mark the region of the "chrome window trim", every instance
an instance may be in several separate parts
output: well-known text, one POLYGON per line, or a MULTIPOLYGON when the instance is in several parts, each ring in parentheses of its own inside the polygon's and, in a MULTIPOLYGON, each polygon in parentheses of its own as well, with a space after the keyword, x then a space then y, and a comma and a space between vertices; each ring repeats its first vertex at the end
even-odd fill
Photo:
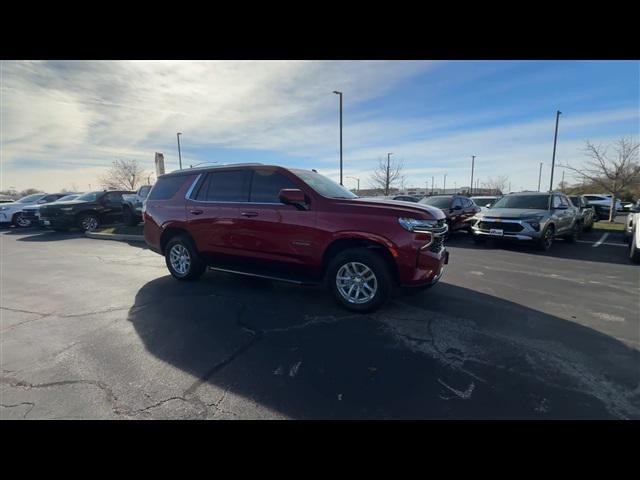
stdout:
POLYGON ((202 173, 196 177, 189 189, 185 195, 185 199, 190 200, 192 200, 191 197, 193 190, 200 179, 202 175, 202 173))

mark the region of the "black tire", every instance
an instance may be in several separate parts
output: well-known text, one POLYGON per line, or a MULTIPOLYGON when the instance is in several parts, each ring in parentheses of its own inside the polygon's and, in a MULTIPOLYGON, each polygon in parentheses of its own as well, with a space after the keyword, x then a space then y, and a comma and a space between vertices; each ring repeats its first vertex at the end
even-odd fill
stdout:
MULTIPOLYGON (((326 271, 325 281, 337 302, 346 309, 360 313, 365 313, 375 311, 387 302, 393 293, 394 281, 390 266, 382 256, 371 249, 365 248, 352 248, 339 253, 330 261, 326 271), (345 266, 356 263, 355 268, 361 268, 360 265, 364 265, 374 275, 375 291, 371 299, 358 303, 350 301, 341 293, 337 283, 337 274, 345 266)), ((366 292, 363 287, 362 292, 366 292)), ((359 283, 357 287, 363 284, 359 283)))
POLYGON ((84 232, 90 232, 94 231, 99 227, 100 223, 99 217, 93 213, 86 213, 81 215, 78 219, 78 227, 84 232))
POLYGON ((136 226, 139 222, 136 216, 128 206, 123 207, 123 223, 127 226, 136 226))
POLYGON ((187 235, 177 235, 170 239, 165 248, 165 259, 167 267, 174 278, 181 281, 194 281, 199 279, 206 269, 206 264, 197 250, 191 238, 187 235), (180 271, 172 264, 171 257, 174 247, 181 247, 189 263, 185 272, 180 271))
POLYGON ((548 225, 545 229, 542 234, 541 240, 538 240, 537 245, 538 249, 542 251, 548 251, 552 244, 555 234, 555 227, 552 225, 548 225))
POLYGON ((635 229, 634 227, 634 231, 631 237, 629 248, 629 258, 633 263, 640 264, 640 250, 637 249, 635 245, 636 245, 635 233, 635 229))
POLYGON ((17 228, 27 228, 31 226, 32 222, 29 220, 24 218, 21 212, 17 212, 13 217, 12 224, 17 228))

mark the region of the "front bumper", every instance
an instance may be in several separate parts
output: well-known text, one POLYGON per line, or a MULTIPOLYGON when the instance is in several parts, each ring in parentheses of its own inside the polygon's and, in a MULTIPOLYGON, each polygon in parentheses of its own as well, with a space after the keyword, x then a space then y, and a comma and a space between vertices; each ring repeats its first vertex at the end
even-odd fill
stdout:
POLYGON ((531 241, 540 239, 544 230, 544 224, 540 224, 539 228, 535 229, 528 223, 522 220, 510 219, 500 219, 492 217, 485 217, 478 220, 474 220, 472 224, 472 231, 473 235, 499 239, 510 239, 520 241, 531 241), (488 228, 484 226, 488 224, 497 228, 488 228), (485 225, 480 226, 481 223, 485 225))
POLYGON ((46 217, 41 216, 39 220, 39 225, 44 227, 55 228, 71 228, 75 226, 74 217, 64 215, 66 216, 46 217))

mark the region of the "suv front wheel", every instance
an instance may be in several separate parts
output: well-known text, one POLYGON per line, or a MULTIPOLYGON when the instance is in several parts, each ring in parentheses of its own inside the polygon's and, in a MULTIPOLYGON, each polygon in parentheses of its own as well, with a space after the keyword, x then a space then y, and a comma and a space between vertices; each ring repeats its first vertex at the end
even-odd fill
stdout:
POLYGON ((391 295, 393 288, 392 276, 387 262, 378 253, 366 248, 354 248, 339 253, 330 263, 327 270, 327 279, 328 285, 338 303, 349 310, 362 313, 374 311, 385 303, 391 295))
POLYGON ((197 280, 204 272, 206 267, 205 263, 201 258, 191 239, 185 235, 179 235, 169 240, 165 249, 165 256, 166 264, 172 276, 177 279, 183 281, 190 281, 197 280))

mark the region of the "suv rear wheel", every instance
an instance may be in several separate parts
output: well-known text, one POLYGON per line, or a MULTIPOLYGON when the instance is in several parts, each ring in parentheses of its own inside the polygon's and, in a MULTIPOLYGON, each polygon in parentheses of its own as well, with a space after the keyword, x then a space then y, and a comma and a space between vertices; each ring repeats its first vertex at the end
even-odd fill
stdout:
POLYGON ((393 279, 387 262, 378 253, 366 248, 353 248, 341 252, 329 263, 326 279, 329 287, 338 303, 349 310, 362 313, 374 311, 384 304, 390 298, 393 288, 393 279))
POLYGON ((18 213, 14 215, 13 222, 14 225, 19 228, 25 228, 31 226, 31 221, 28 219, 24 217, 22 213, 18 213))
POLYGON ((191 238, 185 235, 179 235, 170 239, 165 248, 165 256, 166 264, 172 276, 177 279, 183 281, 190 281, 197 280, 204 272, 206 267, 205 263, 201 258, 191 238))
POLYGON ((543 251, 547 251, 552 245, 555 233, 555 229, 553 225, 550 225, 545 228, 541 237, 538 241, 538 248, 543 251))
POLYGON ((92 213, 88 213, 82 215, 79 219, 78 223, 80 228, 83 232, 92 232, 96 230, 99 225, 99 219, 97 215, 92 213))

